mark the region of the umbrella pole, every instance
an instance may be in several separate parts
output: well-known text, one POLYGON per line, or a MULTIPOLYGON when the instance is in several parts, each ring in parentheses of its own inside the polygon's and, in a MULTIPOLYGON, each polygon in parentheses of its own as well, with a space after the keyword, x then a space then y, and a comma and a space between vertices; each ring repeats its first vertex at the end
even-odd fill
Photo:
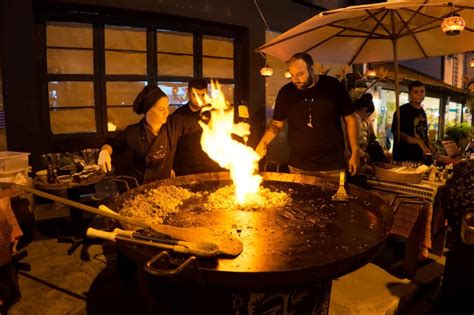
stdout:
MULTIPOLYGON (((394 61, 394 69, 395 91, 395 96, 396 112, 397 126, 396 131, 396 135, 394 135, 394 147, 392 152, 396 151, 398 155, 399 151, 400 137, 400 112, 399 95, 400 91, 399 82, 398 57, 397 50, 397 38, 393 39, 392 40, 393 51, 394 61)), ((393 156, 394 159, 399 159, 397 158, 399 157, 394 155, 393 156)))

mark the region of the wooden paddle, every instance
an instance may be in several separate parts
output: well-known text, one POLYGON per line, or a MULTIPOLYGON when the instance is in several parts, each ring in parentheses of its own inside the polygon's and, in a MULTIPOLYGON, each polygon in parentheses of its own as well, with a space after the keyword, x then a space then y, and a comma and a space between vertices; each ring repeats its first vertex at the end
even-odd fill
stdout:
POLYGON ((208 228, 198 227, 191 227, 187 228, 170 226, 161 224, 153 224, 133 218, 120 215, 112 210, 102 205, 98 208, 93 207, 38 190, 27 186, 10 183, 0 183, 0 187, 6 187, 23 191, 45 198, 85 211, 106 217, 141 228, 149 229, 156 232, 170 237, 177 240, 195 243, 200 242, 214 243, 219 253, 224 256, 236 257, 242 252, 243 248, 242 243, 236 238, 228 234, 217 233, 208 228))
POLYGON ((135 237, 137 236, 136 232, 116 229, 110 232, 99 230, 92 228, 88 228, 86 233, 88 237, 105 239, 113 242, 120 241, 137 245, 157 248, 159 249, 170 250, 177 253, 189 255, 193 255, 199 257, 209 258, 216 257, 222 254, 214 243, 202 242, 195 243, 182 241, 170 240, 163 240, 152 238, 154 240, 147 240, 135 237))

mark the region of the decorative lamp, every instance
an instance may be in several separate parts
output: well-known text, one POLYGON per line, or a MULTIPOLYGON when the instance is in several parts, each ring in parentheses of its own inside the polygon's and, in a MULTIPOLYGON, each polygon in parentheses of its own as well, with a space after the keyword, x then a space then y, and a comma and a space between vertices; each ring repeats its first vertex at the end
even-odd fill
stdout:
POLYGON ((265 65, 265 66, 260 69, 260 74, 265 77, 269 77, 273 75, 273 69, 266 64, 265 65))
MULTIPOLYGON (((444 33, 449 36, 452 36, 459 35, 461 31, 463 31, 465 27, 465 21, 460 15, 455 13, 450 13, 452 14, 448 17, 444 18, 441 24, 441 28, 444 33)), ((451 9, 454 10, 454 8, 451 9)))
POLYGON ((376 70, 372 69, 368 69, 366 73, 366 77, 370 79, 374 79, 377 75, 377 74, 376 70))
POLYGON ((469 66, 470 68, 474 68, 474 58, 471 58, 470 63, 469 61, 469 66))
POLYGON ((291 77, 291 72, 290 74, 289 70, 286 70, 284 74, 284 76, 286 79, 290 79, 291 77))

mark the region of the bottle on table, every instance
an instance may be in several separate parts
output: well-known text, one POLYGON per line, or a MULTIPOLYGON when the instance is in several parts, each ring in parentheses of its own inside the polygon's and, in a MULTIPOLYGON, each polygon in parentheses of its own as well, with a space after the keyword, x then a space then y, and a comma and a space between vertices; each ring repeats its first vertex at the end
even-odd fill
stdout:
POLYGON ((50 184, 52 184, 56 182, 56 171, 50 155, 48 155, 47 158, 47 182, 50 184))

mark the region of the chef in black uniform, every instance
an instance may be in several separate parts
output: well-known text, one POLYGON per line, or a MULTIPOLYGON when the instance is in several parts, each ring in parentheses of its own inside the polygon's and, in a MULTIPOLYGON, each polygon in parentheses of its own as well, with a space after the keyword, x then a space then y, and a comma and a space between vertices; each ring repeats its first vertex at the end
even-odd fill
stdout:
MULTIPOLYGON (((173 168, 177 176, 190 174, 223 171, 221 167, 204 152, 201 146, 201 139, 202 131, 183 135, 179 140, 173 168)), ((201 109, 206 102, 205 98, 208 92, 208 86, 206 81, 201 78, 195 78, 188 83, 188 95, 189 101, 187 104, 180 107, 172 114, 172 117, 179 116, 183 116, 194 119, 197 122, 201 117, 201 109)))
POLYGON ((197 121, 191 117, 181 116, 169 116, 169 101, 167 95, 157 86, 148 85, 140 92, 134 102, 133 107, 134 112, 146 116, 137 123, 127 127, 115 138, 108 141, 103 145, 99 154, 98 164, 104 172, 112 171, 112 156, 127 151, 132 156, 124 175, 134 176, 141 183, 172 177, 172 168, 178 141, 181 136, 191 134, 202 130, 197 121))

